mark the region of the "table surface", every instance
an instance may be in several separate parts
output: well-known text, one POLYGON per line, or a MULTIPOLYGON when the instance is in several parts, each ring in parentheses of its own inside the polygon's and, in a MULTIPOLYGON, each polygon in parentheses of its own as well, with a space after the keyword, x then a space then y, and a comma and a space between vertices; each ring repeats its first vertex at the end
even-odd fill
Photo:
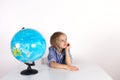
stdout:
POLYGON ((5 75, 1 78, 0 79, 1 80, 75 80, 73 79, 78 80, 113 80, 100 66, 93 64, 83 64, 75 65, 79 67, 79 71, 71 71, 62 69, 58 69, 50 68, 46 65, 45 64, 43 65, 38 65, 31 68, 39 70, 38 71, 38 73, 33 75, 21 75, 20 72, 27 68, 27 66, 23 64, 23 65, 18 66, 5 75))

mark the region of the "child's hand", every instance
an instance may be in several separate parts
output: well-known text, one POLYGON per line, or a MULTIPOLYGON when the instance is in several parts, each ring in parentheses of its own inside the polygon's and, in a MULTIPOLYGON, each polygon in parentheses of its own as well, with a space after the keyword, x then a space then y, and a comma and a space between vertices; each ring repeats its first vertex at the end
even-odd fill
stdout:
POLYGON ((78 71, 80 69, 78 67, 74 66, 72 66, 68 65, 66 69, 69 70, 74 71, 78 71))
POLYGON ((69 49, 70 47, 70 43, 67 43, 66 49, 69 49))

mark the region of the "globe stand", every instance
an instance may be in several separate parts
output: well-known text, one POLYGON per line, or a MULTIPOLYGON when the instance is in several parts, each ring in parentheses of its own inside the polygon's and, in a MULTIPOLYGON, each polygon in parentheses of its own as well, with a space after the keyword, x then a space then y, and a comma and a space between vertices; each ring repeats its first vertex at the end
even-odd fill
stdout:
POLYGON ((21 74, 24 75, 30 75, 38 73, 38 70, 34 69, 33 69, 30 67, 35 65, 35 63, 33 62, 31 63, 26 63, 24 64, 28 65, 27 69, 22 71, 21 74))

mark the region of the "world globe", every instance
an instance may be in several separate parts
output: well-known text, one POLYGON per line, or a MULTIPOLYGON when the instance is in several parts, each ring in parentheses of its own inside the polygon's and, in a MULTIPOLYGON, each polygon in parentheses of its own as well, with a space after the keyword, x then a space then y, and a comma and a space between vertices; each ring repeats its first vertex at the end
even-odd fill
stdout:
MULTIPOLYGON (((27 64, 31 63, 41 58, 42 58, 43 54, 44 55, 46 48, 46 41, 42 34, 36 30, 35 29, 27 28, 26 29, 24 28, 20 30, 13 36, 13 37, 11 41, 11 51, 14 57, 18 60, 27 64)), ((30 64, 29 67, 30 69, 30 64)))

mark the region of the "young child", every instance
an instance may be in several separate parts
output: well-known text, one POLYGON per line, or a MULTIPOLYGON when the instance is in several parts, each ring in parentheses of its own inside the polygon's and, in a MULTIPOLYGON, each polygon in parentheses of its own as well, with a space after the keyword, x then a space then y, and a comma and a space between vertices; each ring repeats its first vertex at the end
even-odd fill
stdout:
POLYGON ((72 64, 72 57, 70 53, 70 45, 67 41, 67 37, 65 33, 61 32, 55 32, 55 34, 54 32, 50 38, 50 42, 51 46, 49 48, 49 53, 47 59, 48 57, 48 65, 53 68, 58 68, 65 69, 73 71, 77 71, 79 69, 75 66, 70 65, 72 64))

